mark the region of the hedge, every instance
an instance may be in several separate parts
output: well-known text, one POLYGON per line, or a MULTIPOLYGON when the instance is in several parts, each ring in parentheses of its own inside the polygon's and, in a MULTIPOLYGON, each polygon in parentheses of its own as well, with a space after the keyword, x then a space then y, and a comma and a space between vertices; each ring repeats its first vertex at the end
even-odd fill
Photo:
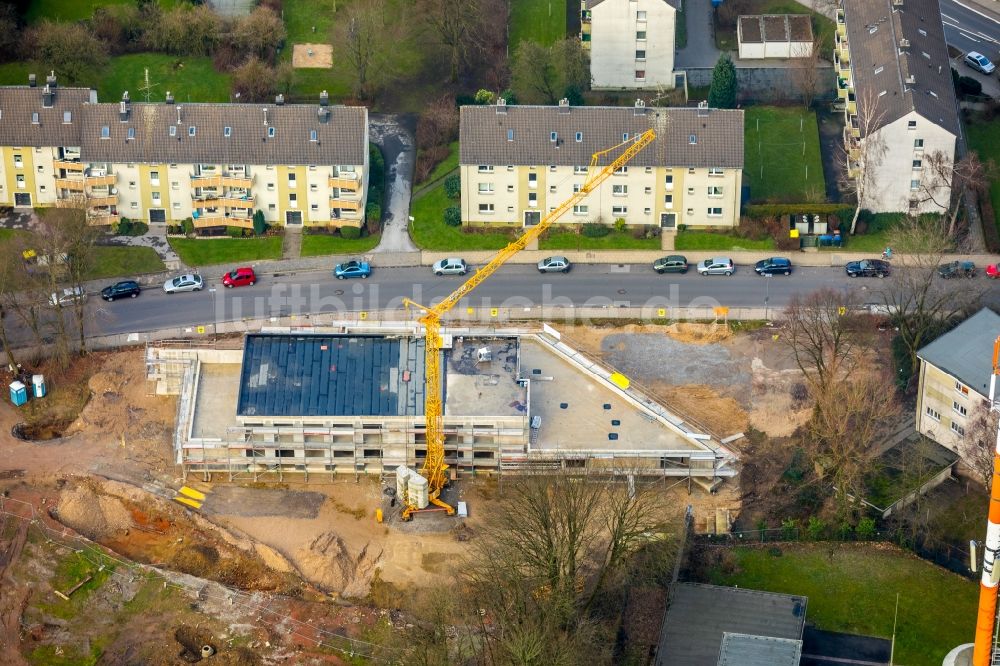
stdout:
POLYGON ((342 238, 347 239, 357 239, 361 237, 361 229, 358 227, 345 226, 340 228, 340 234, 342 238))
POLYGON ((801 204, 769 204, 749 205, 745 207, 745 212, 748 217, 758 218, 797 214, 838 214, 846 212, 853 213, 853 206, 834 203, 803 203, 801 204))
MULTIPOLYGON (((981 219, 981 224, 984 234, 984 239, 987 250, 992 253, 996 253, 1000 252, 1000 230, 998 232, 995 214, 995 210, 988 192, 979 197, 980 205, 979 207, 981 219)), ((1000 185, 994 185, 994 187, 1000 187, 1000 185)))

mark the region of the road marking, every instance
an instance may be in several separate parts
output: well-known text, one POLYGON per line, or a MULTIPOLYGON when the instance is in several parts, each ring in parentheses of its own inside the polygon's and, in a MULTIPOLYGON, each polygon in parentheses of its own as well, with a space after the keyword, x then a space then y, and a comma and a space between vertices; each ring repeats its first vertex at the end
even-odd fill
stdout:
POLYGON ((970 40, 977 43, 981 43, 982 40, 978 39, 975 38, 970 35, 969 35, 964 32, 960 31, 959 34, 964 37, 965 37, 970 40))
POLYGON ((956 19, 942 12, 941 15, 944 18, 953 21, 958 21, 958 19, 956 19))
POLYGON ((976 9, 956 0, 953 0, 955 4, 982 17, 1000 25, 1000 20, 999 20, 976 9))
POLYGON ((1000 44, 1000 41, 998 41, 992 37, 988 35, 986 35, 981 32, 976 32, 975 34, 980 37, 989 42, 994 43, 1000 44))

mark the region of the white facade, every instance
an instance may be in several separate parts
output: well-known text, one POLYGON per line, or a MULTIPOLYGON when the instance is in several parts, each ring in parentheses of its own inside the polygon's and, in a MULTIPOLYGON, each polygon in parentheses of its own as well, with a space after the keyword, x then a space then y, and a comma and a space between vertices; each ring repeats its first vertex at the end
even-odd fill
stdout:
POLYGON ((585 45, 589 43, 592 87, 596 89, 650 89, 675 87, 674 70, 676 9, 665 0, 603 0, 597 3, 582 1, 581 37, 585 45))

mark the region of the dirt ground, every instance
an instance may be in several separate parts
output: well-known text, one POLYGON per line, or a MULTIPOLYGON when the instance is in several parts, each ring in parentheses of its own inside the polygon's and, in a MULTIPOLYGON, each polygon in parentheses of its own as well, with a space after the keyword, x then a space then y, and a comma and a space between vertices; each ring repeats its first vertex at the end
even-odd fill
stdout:
POLYGON ((293 47, 293 68, 332 68, 332 46, 328 44, 323 44, 315 43, 313 44, 295 44, 293 47))

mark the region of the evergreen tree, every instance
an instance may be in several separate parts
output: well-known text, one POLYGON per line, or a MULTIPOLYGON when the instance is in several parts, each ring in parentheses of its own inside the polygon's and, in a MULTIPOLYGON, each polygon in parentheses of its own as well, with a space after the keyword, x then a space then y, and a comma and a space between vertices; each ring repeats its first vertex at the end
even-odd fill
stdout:
POLYGON ((737 82, 734 64, 728 54, 722 54, 713 70, 712 81, 708 98, 709 106, 715 108, 736 108, 737 82))

